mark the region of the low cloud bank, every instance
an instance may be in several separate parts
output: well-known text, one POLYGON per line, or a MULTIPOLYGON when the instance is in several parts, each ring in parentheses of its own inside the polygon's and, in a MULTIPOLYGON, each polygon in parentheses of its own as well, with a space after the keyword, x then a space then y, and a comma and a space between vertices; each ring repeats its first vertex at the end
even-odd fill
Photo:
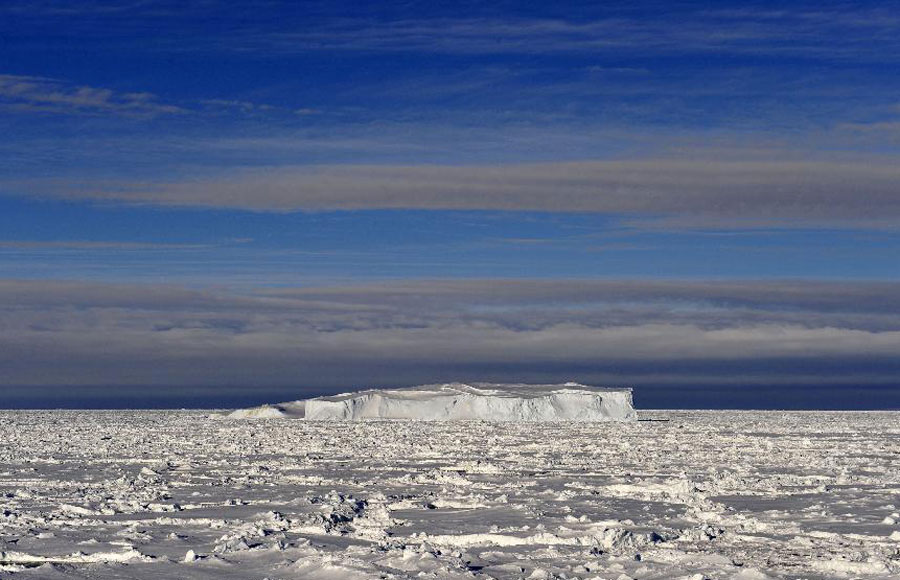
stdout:
POLYGON ((221 385, 332 387, 371 384, 405 384, 449 379, 562 380, 575 379, 620 383, 768 384, 891 385, 900 371, 899 283, 559 281, 504 280, 430 281, 319 288, 262 289, 253 291, 197 290, 178 287, 0 280, 0 364, 4 369, 2 385, 221 385))

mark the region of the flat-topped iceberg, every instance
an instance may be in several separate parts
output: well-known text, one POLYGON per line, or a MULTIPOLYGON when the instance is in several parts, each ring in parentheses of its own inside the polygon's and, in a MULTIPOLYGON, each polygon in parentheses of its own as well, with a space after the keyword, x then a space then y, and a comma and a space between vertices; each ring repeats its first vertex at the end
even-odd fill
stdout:
POLYGON ((536 421, 627 421, 636 419, 631 388, 599 388, 576 383, 544 384, 448 383, 397 389, 373 389, 239 410, 229 413, 230 418, 264 418, 293 417, 311 420, 352 420, 378 418, 387 419, 442 420, 536 421))

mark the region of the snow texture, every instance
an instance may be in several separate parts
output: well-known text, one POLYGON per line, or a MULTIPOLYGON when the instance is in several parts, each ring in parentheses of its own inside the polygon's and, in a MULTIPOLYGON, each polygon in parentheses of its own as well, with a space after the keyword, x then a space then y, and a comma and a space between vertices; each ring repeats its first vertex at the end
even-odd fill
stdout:
POLYGON ((524 421, 627 421, 636 419, 630 388, 600 388, 573 383, 532 385, 528 384, 450 383, 399 389, 373 389, 234 411, 228 416, 232 418, 262 418, 297 417, 312 420, 344 420, 377 419, 524 421))
POLYGON ((900 569, 900 412, 642 412, 640 422, 357 421, 231 420, 198 411, 6 411, 0 417, 0 578, 51 580, 266 580, 544 580, 795 580, 898 579, 900 569))

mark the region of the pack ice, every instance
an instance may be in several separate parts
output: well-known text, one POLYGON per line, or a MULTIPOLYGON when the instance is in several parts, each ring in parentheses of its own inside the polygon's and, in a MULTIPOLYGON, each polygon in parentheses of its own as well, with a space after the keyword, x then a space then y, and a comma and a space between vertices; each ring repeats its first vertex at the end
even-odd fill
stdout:
POLYGON ((454 383, 427 385, 398 389, 373 389, 238 410, 228 414, 232 418, 264 418, 293 417, 311 420, 353 420, 374 418, 427 420, 550 421, 627 421, 636 419, 631 388, 601 388, 569 382, 564 384, 454 383))

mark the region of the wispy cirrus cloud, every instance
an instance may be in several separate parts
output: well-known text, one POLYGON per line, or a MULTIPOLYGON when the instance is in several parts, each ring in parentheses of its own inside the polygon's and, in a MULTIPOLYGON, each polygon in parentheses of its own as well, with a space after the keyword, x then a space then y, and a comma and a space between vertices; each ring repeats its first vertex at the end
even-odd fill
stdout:
POLYGON ((843 60, 892 60, 893 55, 879 54, 875 46, 896 45, 895 35, 900 28, 900 20, 888 10, 870 9, 863 10, 773 11, 748 9, 729 10, 681 11, 663 20, 647 14, 636 16, 625 11, 600 17, 571 20, 560 18, 439 18, 426 20, 404 19, 381 21, 347 19, 319 29, 296 31, 273 31, 266 35, 238 37, 234 43, 247 49, 255 44, 278 50, 412 51, 471 54, 534 53, 601 53, 628 49, 640 54, 674 51, 681 53, 713 53, 797 56, 843 60), (836 35, 842 37, 842 43, 828 43, 827 39, 836 35))
POLYGON ((136 33, 147 34, 147 21, 159 30, 153 49, 186 52, 258 52, 288 54, 317 51, 372 52, 404 52, 479 55, 576 53, 597 55, 626 50, 635 55, 665 54, 731 54, 797 57, 838 61, 897 62, 900 25, 894 1, 872 5, 797 5, 774 10, 768 4, 743 3, 740 8, 672 5, 661 11, 656 5, 614 6, 599 4, 575 6, 566 12, 549 10, 542 17, 503 3, 486 7, 481 2, 448 11, 438 6, 423 7, 416 15, 402 5, 362 9, 357 4, 338 2, 318 4, 300 12, 288 10, 289 2, 230 2, 227 7, 238 18, 222 32, 210 27, 201 34, 171 34, 189 31, 191 20, 220 18, 218 2, 178 3, 159 0, 112 2, 5 2, 0 12, 14 17, 11 22, 43 23, 64 21, 73 35, 89 31, 95 43, 127 42, 136 33))
POLYGON ((110 113, 130 115, 147 115, 172 114, 184 112, 181 107, 163 103, 153 94, 144 92, 116 92, 109 89, 71 84, 60 80, 41 77, 14 75, 0 75, 0 107, 10 110, 22 112, 53 113, 110 113))
POLYGON ((198 105, 209 111, 216 111, 239 112, 245 114, 291 114, 304 116, 317 114, 322 111, 309 107, 303 107, 295 108, 268 104, 236 99, 204 99, 199 101, 198 105))
POLYGON ((189 244, 146 242, 75 240, 0 240, 0 250, 6 249, 11 250, 119 250, 127 251, 132 250, 183 250, 206 249, 216 247, 212 244, 189 244))
POLYGON ((105 88, 81 85, 64 80, 34 76, 0 74, 0 109, 21 113, 43 113, 77 115, 109 115, 155 117, 159 115, 192 114, 206 116, 225 113, 230 115, 255 116, 315 115, 321 111, 310 107, 288 107, 244 100, 215 98, 184 101, 178 104, 162 102, 157 95, 147 92, 121 92, 105 88))

